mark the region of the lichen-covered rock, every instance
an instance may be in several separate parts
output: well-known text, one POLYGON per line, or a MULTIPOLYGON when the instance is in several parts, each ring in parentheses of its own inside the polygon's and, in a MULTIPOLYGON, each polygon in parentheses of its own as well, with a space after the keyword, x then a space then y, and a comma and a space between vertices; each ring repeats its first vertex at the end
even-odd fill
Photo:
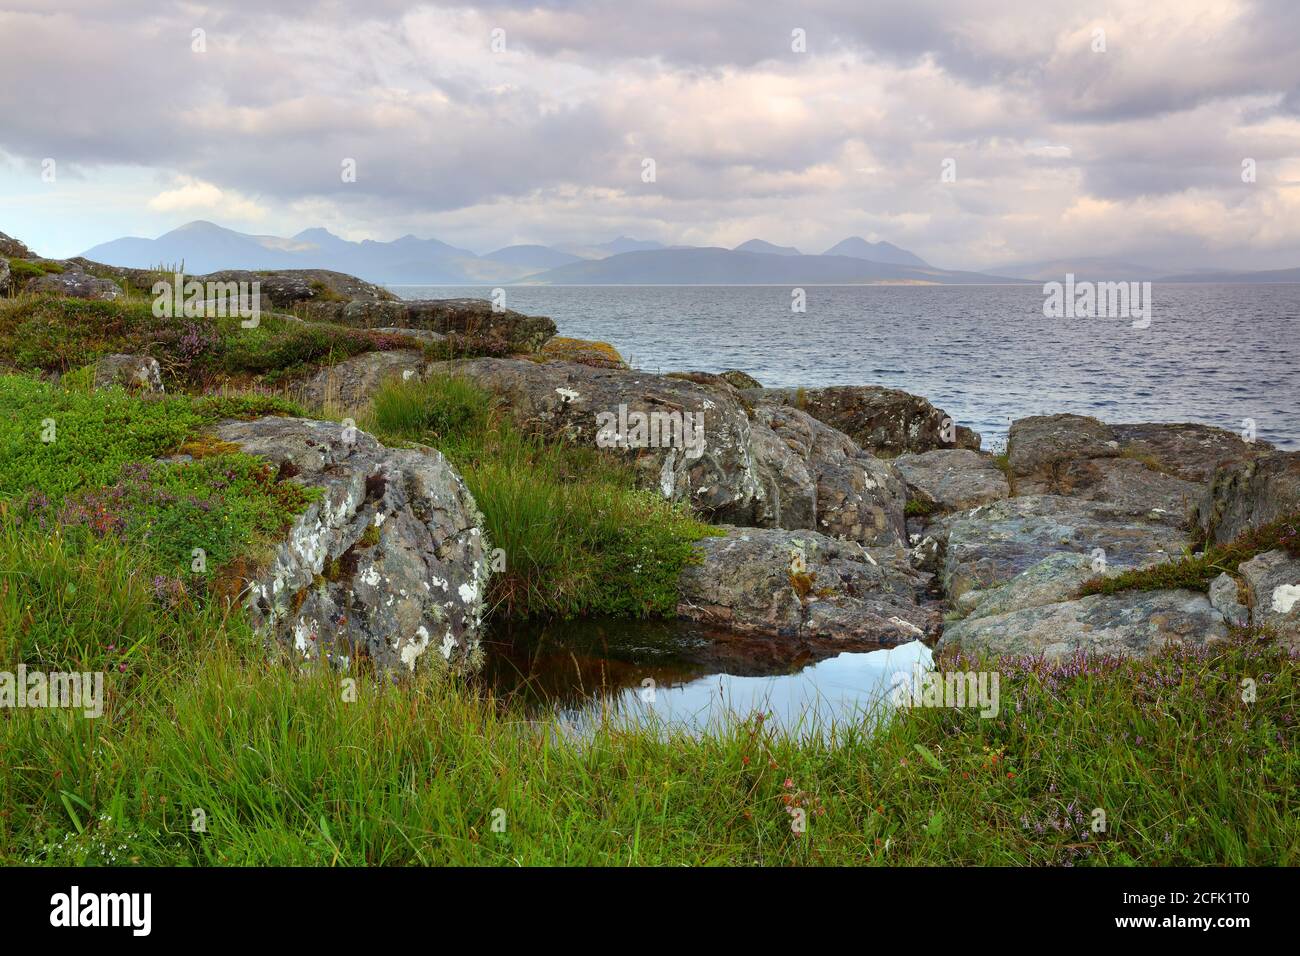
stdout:
POLYGON ((95 277, 84 272, 69 269, 61 273, 48 273, 31 279, 24 285, 24 291, 30 293, 46 293, 69 297, 94 300, 114 300, 123 296, 122 288, 110 280, 95 277))
POLYGON ((1007 582, 1034 564, 1057 552, 1072 552, 1094 558, 1098 548, 1108 568, 1131 568, 1172 560, 1182 553, 1189 540, 1175 515, 1142 514, 1140 509, 1127 509, 1117 505, 1049 495, 1015 497, 956 514, 932 526, 931 534, 946 536, 942 581, 946 595, 954 601, 967 589, 986 589, 1007 582))
POLYGON ((1268 443, 1247 443, 1232 432, 1210 426, 1187 423, 1149 423, 1109 425, 1088 416, 1063 414, 1022 418, 1012 423, 1008 439, 1008 458, 1016 494, 1056 494, 1135 507, 1157 508, 1171 513, 1186 514, 1203 495, 1204 487, 1219 464, 1247 460, 1267 451, 1268 443))
POLYGON ((162 394, 164 390, 159 362, 153 357, 145 355, 115 354, 101 357, 96 361, 92 387, 98 390, 118 386, 145 394, 162 394))
POLYGON ((1247 531, 1267 524, 1300 510, 1300 452, 1269 454, 1223 467, 1217 471, 1209 487, 1195 509, 1195 520, 1211 542, 1224 545, 1247 531))
POLYGON ((489 301, 478 299, 439 299, 435 300, 360 300, 348 302, 329 301, 313 302, 302 307, 310 319, 363 328, 390 328, 426 330, 436 332, 481 350, 490 350, 495 354, 537 352, 556 332, 555 323, 548 317, 531 316, 509 309, 495 311, 489 301))
POLYGON ((926 579, 910 570, 901 548, 865 548, 857 543, 830 538, 814 531, 731 528, 721 537, 707 537, 697 543, 701 561, 685 568, 679 580, 678 616, 739 631, 780 638, 835 642, 846 647, 901 643, 933 635, 939 626, 939 610, 918 600, 926 579))
POLYGON ((748 389, 745 394, 753 401, 773 402, 797 407, 823 423, 845 434, 865 450, 893 455, 953 447, 979 450, 980 436, 969 428, 955 424, 953 419, 924 398, 897 390, 876 386, 835 386, 809 389, 748 389))
POLYGON ((369 435, 335 423, 275 417, 248 421, 225 421, 213 428, 215 437, 268 460, 278 471, 279 479, 324 489, 323 496, 298 517, 268 569, 251 584, 247 605, 253 624, 309 659, 323 658, 344 668, 363 654, 383 671, 410 671, 422 662, 460 668, 477 665, 485 592, 490 572, 488 545, 474 500, 453 467, 438 453, 387 449, 369 435))
POLYGON ((32 258, 32 254, 26 245, 0 231, 0 257, 25 259, 32 258))
POLYGON ((615 348, 607 343, 559 336, 555 336, 547 340, 538 352, 540 356, 597 367, 625 369, 629 367, 615 348))
POLYGON ((342 412, 355 412, 365 407, 383 382, 389 379, 421 378, 428 363, 423 354, 413 349, 362 353, 320 370, 299 388, 299 399, 306 408, 330 408, 342 412))
POLYGON ((1239 566, 1239 571, 1246 581, 1252 596, 1252 620, 1255 626, 1270 629, 1282 642, 1300 651, 1300 558, 1294 558, 1279 549, 1258 555, 1239 566))
POLYGON ((739 389, 762 388, 761 384, 752 376, 742 370, 734 369, 729 369, 718 373, 718 377, 732 386, 739 389))
POLYGON ((503 398, 503 405, 522 427, 593 447, 602 447, 633 462, 643 486, 656 489, 668 500, 686 502, 697 513, 712 521, 752 525, 762 491, 751 448, 751 425, 744 409, 728 386, 711 387, 680 379, 637 371, 599 368, 564 362, 483 358, 433 366, 437 370, 461 375, 503 398), (655 428, 635 431, 638 415, 655 428))
POLYGON ((947 512, 972 508, 1009 497, 1010 489, 1006 477, 989 456, 967 449, 939 449, 917 454, 910 453, 899 456, 892 462, 902 477, 909 491, 909 499, 917 500, 926 506, 947 512))
POLYGON ((1240 600, 1238 586, 1235 579, 1225 572, 1218 575, 1211 583, 1208 589, 1208 594, 1211 605, 1224 616, 1226 622, 1237 627, 1247 627, 1250 622, 1250 611, 1240 600))
POLYGON ((968 618, 979 618, 1062 602, 1075 598, 1080 587, 1089 579, 1107 574, 1118 573, 1113 569, 1100 569, 1089 556, 1073 552, 1057 552, 1031 565, 1002 586, 984 590, 967 592, 963 599, 971 595, 979 595, 970 601, 968 618))
MULTIPOLYGON (((905 536, 904 515, 906 492, 902 480, 889 462, 880 461, 864 451, 848 437, 795 408, 765 403, 754 407, 752 429, 756 439, 756 459, 766 487, 776 487, 778 501, 803 501, 802 483, 808 475, 813 482, 814 529, 833 537, 841 537, 871 545, 902 545, 905 536), (772 431, 803 467, 791 466, 781 457, 774 461, 766 460, 765 429, 772 431)), ((794 509, 788 507, 777 516, 782 520, 755 522, 760 525, 790 528, 811 527, 807 523, 794 524, 794 509)), ((802 507, 797 518, 803 521, 802 507)))
POLYGON ((1204 594, 1184 590, 1127 592, 1111 595, 1094 595, 1078 600, 1035 606, 1000 614, 968 618, 948 625, 939 641, 939 647, 998 654, 1040 654, 1049 659, 1057 659, 1081 652, 1136 657, 1149 656, 1168 644, 1204 645, 1224 640, 1229 633, 1221 615, 1213 609, 1204 594))
POLYGON ((260 294, 266 296, 274 307, 287 309, 297 306, 311 309, 320 304, 333 306, 349 302, 376 302, 395 301, 397 297, 382 287, 344 273, 318 269, 314 270, 285 270, 265 271, 227 270, 190 278, 203 282, 233 282, 258 283, 260 294))
POLYGON ((0 295, 7 294, 9 290, 11 278, 11 268, 8 261, 9 260, 0 254, 0 295))

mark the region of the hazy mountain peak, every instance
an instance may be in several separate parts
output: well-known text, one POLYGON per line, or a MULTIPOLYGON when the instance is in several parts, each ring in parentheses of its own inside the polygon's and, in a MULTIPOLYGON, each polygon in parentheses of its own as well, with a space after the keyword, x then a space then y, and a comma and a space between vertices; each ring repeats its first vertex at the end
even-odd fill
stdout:
POLYGON ((929 268, 928 263, 912 253, 885 241, 872 243, 856 235, 843 240, 826 251, 824 255, 843 256, 890 264, 929 268))
POLYGON ((779 246, 761 239, 754 238, 735 247, 733 251, 771 254, 789 256, 803 255, 797 248, 790 246, 779 246))

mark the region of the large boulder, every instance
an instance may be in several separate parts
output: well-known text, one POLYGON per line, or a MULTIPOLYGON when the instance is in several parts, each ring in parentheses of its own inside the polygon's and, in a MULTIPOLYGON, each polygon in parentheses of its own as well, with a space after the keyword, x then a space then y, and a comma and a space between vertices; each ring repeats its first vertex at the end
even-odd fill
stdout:
POLYGON ((780 403, 797 407, 823 423, 847 435, 865 450, 892 455, 953 447, 979 450, 980 436, 969 428, 957 425, 952 418, 925 399, 902 391, 876 386, 835 386, 809 389, 748 389, 745 393, 751 400, 780 403))
POLYGON ((754 407, 752 426, 756 462, 767 492, 766 508, 774 511, 769 520, 760 517, 755 524, 793 529, 812 527, 825 534, 873 545, 898 545, 904 543, 905 486, 891 464, 867 454, 846 436, 795 408, 765 403, 754 407), (805 523, 805 510, 787 503, 805 501, 808 478, 812 483, 813 524, 805 523), (778 449, 774 460, 765 430, 775 435, 784 449, 778 449), (792 453, 797 463, 787 462, 786 452, 792 453))
POLYGON ((25 244, 0 231, 0 257, 26 259, 33 257, 31 252, 25 244))
POLYGON ((1218 544, 1228 543, 1245 532, 1300 511, 1300 452, 1268 454, 1220 468, 1194 510, 1196 522, 1209 541, 1218 544))
POLYGON ((309 319, 363 328, 382 327, 433 331, 464 343, 466 347, 499 355, 536 352, 556 333, 555 323, 548 317, 530 316, 511 310, 494 310, 490 302, 478 299, 402 300, 382 301, 369 299, 346 302, 322 301, 309 303, 302 310, 309 319))
POLYGON ((998 614, 970 618, 948 625, 939 641, 939 648, 958 648, 967 652, 1040 655, 1053 660, 1084 653, 1139 657, 1149 656, 1168 644, 1206 645, 1227 639, 1228 631, 1221 614, 1212 608, 1205 594, 1182 590, 1125 592, 1113 595, 1094 595, 1078 600, 1033 606, 998 614))
POLYGON ((892 461, 907 486, 909 500, 915 500, 926 510, 948 512, 972 508, 1009 497, 1010 489, 1005 474, 994 463, 991 457, 968 449, 937 449, 929 452, 903 454, 892 461))
POLYGON ((69 297, 96 300, 114 300, 124 296, 121 287, 112 281, 100 278, 78 270, 68 269, 60 273, 48 273, 29 280, 24 287, 24 291, 30 293, 46 293, 69 297))
POLYGON ((728 629, 777 638, 832 642, 844 647, 891 645, 934 635, 939 625, 939 610, 918 600, 926 580, 911 570, 900 548, 864 548, 856 543, 830 538, 817 532, 732 527, 721 537, 707 537, 697 543, 700 561, 685 568, 679 580, 678 616, 728 629))
POLYGON ((252 582, 247 603, 253 624, 308 659, 324 659, 345 668, 363 655, 384 671, 410 671, 423 661, 437 668, 475 666, 481 656, 479 643, 485 593, 490 571, 481 517, 465 484, 441 454, 384 448, 370 435, 330 422, 273 417, 247 421, 224 421, 213 428, 214 437, 267 460, 277 471, 277 479, 323 489, 323 496, 298 517, 267 569, 252 582))
POLYGON ((361 353, 332 366, 323 368, 299 387, 297 397, 304 407, 311 409, 330 408, 339 412, 356 412, 367 406, 383 381, 394 378, 406 380, 422 377, 427 361, 423 353, 415 350, 393 350, 361 353))
POLYGON ((1056 553, 1069 552, 1103 560, 1107 568, 1135 568, 1178 558, 1190 541, 1173 516, 1148 514, 1112 504, 1086 501, 1059 496, 1041 495, 1012 498, 953 515, 938 524, 932 533, 944 535, 943 584, 947 596, 955 602, 967 589, 983 590, 1006 583, 1032 565, 1056 553))
POLYGON ((644 486, 658 489, 667 500, 687 502, 694 511, 712 521, 752 525, 763 492, 751 448, 751 426, 745 410, 728 387, 713 388, 681 379, 635 371, 591 367, 567 362, 481 358, 433 366, 437 370, 461 375, 504 398, 504 405, 523 428, 593 447, 603 447, 632 461, 644 486), (643 434, 636 424, 642 415, 657 427, 643 434))
POLYGON ((1012 423, 1008 438, 1008 461, 1016 494, 1056 494, 1134 507, 1156 508, 1181 515, 1192 509, 1204 493, 1204 487, 1220 464, 1248 460, 1268 450, 1268 443, 1249 443, 1225 429, 1190 423, 1149 423, 1109 425, 1089 416, 1063 414, 1022 418, 1012 423))
POLYGON ((1239 571, 1250 589, 1253 606, 1252 621, 1255 626, 1270 630, 1289 647, 1300 650, 1300 559, 1280 550, 1273 550, 1256 556, 1240 565, 1239 571))
POLYGON ((258 284, 260 294, 266 297, 274 307, 282 309, 301 307, 310 310, 319 306, 327 308, 353 302, 374 302, 394 301, 397 297, 382 287, 347 274, 326 270, 286 270, 266 271, 226 270, 204 275, 187 277, 201 282, 258 284))
POLYGON ((599 367, 627 369, 628 365, 614 347, 605 342, 579 339, 568 337, 554 336, 546 341, 540 348, 539 354, 546 358, 599 367))

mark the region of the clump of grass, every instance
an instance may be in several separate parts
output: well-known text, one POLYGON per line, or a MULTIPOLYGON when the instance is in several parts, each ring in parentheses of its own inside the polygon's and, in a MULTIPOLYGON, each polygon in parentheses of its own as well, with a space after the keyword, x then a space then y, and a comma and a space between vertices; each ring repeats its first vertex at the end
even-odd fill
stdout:
POLYGON ((1198 553, 1190 554, 1178 560, 1144 568, 1125 571, 1111 577, 1098 577, 1086 581, 1079 590, 1079 597, 1095 594, 1113 594, 1133 590, 1181 589, 1207 591, 1211 582, 1222 573, 1236 574, 1240 565, 1261 553, 1280 549, 1295 557, 1300 557, 1300 512, 1295 512, 1261 527, 1250 530, 1226 545, 1208 545, 1198 553))
POLYGON ((905 505, 904 512, 905 516, 912 517, 927 517, 936 513, 941 510, 938 504, 931 500, 926 500, 918 498, 909 498, 905 505))
POLYGON ((490 600, 497 612, 513 617, 601 614, 638 616, 675 614, 678 574, 693 557, 693 542, 714 530, 652 492, 638 489, 631 467, 595 450, 522 433, 486 392, 462 377, 435 375, 419 380, 386 382, 376 394, 365 426, 385 441, 414 441, 438 447, 459 470, 483 514, 490 541, 506 553, 505 571, 492 576, 490 600))

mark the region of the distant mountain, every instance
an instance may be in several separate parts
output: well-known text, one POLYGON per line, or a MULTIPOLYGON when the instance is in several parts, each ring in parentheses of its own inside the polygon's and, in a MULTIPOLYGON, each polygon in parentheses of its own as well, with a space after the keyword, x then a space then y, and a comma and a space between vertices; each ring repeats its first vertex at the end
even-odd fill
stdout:
POLYGON ((930 269, 930 265, 914 254, 885 241, 873 243, 858 237, 850 237, 838 243, 822 254, 828 256, 842 256, 876 262, 930 269))
POLYGON ((631 252, 599 260, 568 264, 525 279, 526 284, 570 285, 593 284, 663 285, 830 284, 907 283, 918 284, 1003 283, 1017 280, 982 274, 888 264, 843 256, 811 256, 745 252, 712 247, 631 252))
POLYGON ((482 258, 506 264, 539 271, 583 260, 581 257, 550 247, 539 245, 512 245, 487 254, 482 258))
POLYGON ((997 267, 996 272, 1014 277, 1042 281, 1064 281, 1065 274, 1073 274, 1078 281, 1119 281, 1152 280, 1169 271, 1119 258, 1109 257, 1073 257, 1053 260, 1015 263, 997 267))
POLYGON ((758 239, 752 239, 735 247, 732 251, 763 253, 790 256, 803 255, 797 248, 788 246, 780 246, 758 239))
POLYGON ((640 240, 625 236, 620 236, 615 239, 602 244, 571 244, 563 246, 562 250, 583 259, 599 259, 628 252, 656 250, 666 248, 664 244, 653 240, 640 240))
POLYGON ((1195 283, 1293 283, 1300 282, 1300 268, 1243 272, 1200 270, 1185 274, 1161 277, 1158 281, 1174 283, 1178 282, 1195 283))

